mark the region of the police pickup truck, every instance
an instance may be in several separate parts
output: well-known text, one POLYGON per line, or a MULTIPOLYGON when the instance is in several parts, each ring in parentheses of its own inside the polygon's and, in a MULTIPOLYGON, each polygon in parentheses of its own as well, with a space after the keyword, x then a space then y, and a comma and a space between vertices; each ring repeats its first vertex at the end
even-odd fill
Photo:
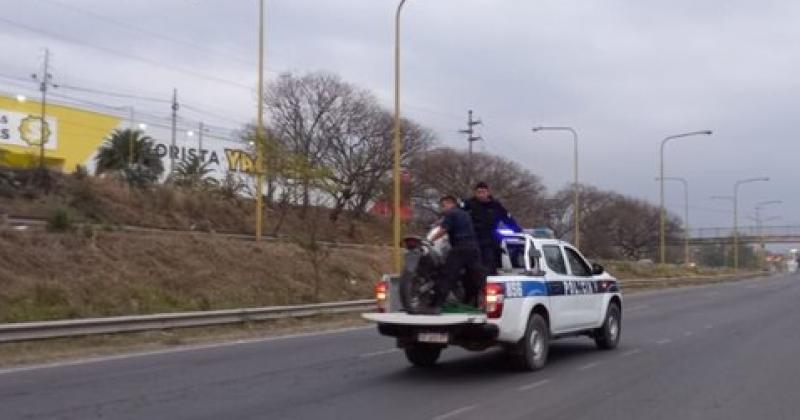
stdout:
POLYGON ((534 230, 522 233, 504 232, 502 243, 502 266, 498 275, 488 276, 480 310, 472 313, 445 313, 438 315, 417 315, 404 312, 400 297, 400 275, 384 275, 376 286, 378 312, 362 314, 365 319, 375 322, 381 334, 396 338, 398 347, 402 348, 411 364, 422 367, 434 366, 443 349, 449 345, 457 345, 469 350, 480 351, 495 346, 502 346, 510 357, 522 368, 528 370, 540 370, 547 361, 549 344, 552 340, 569 336, 586 336, 594 340, 598 348, 607 350, 616 348, 620 340, 622 313, 622 296, 616 279, 604 271, 603 266, 589 263, 575 247, 563 241, 537 235, 534 230))

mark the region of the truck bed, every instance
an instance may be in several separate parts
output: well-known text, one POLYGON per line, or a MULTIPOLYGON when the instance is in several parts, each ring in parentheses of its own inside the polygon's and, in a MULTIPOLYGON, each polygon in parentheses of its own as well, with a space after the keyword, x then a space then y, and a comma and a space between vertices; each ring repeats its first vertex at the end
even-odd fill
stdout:
POLYGON ((391 312, 389 313, 365 313, 361 316, 367 320, 382 324, 404 325, 417 326, 447 326, 467 324, 485 324, 487 320, 486 314, 452 314, 430 315, 411 315, 404 312, 391 312))

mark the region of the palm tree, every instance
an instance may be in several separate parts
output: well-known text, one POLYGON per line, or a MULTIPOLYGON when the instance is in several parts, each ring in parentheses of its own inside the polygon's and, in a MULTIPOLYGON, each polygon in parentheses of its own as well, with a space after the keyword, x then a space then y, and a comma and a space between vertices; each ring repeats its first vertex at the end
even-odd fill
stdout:
POLYGON ((219 181, 210 175, 215 170, 209 167, 210 162, 204 162, 197 156, 193 156, 188 159, 180 161, 176 166, 174 171, 170 176, 170 182, 178 186, 193 189, 207 189, 215 187, 219 185, 219 181))
POLYGON ((96 173, 100 174, 108 172, 134 172, 156 180, 164 171, 163 163, 155 151, 153 139, 139 130, 124 129, 113 131, 100 148, 96 157, 96 173), (131 143, 133 147, 133 159, 130 159, 131 143))

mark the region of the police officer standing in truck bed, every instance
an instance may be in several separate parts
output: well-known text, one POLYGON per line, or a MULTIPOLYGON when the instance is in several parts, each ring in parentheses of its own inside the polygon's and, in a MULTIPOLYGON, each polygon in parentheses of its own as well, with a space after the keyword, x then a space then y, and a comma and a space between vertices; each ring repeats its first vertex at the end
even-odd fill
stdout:
POLYGON ((476 234, 482 261, 488 275, 495 275, 500 264, 501 254, 500 237, 496 230, 501 222, 508 228, 516 232, 523 231, 501 203, 492 197, 489 187, 485 182, 478 182, 474 189, 474 196, 464 202, 463 208, 470 214, 476 234))

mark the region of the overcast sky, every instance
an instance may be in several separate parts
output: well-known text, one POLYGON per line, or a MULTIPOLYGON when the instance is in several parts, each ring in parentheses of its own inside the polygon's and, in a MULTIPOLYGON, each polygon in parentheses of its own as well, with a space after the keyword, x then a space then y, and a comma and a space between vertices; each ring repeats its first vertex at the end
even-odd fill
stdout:
MULTIPOLYGON (((800 150, 797 121, 800 97, 800 2, 763 0, 581 1, 551 0, 408 0, 402 20, 402 113, 435 130, 443 145, 466 148, 465 137, 456 132, 465 126, 467 108, 484 121, 478 149, 506 156, 541 176, 550 192, 569 184, 572 174, 572 143, 568 133, 529 131, 533 125, 570 125, 580 133, 581 182, 658 202, 658 147, 665 136, 693 130, 714 129, 714 135, 677 140, 667 145, 666 174, 689 179, 692 227, 730 226, 732 215, 729 202, 709 200, 710 195, 732 195, 735 180, 768 175, 772 181, 740 187, 741 224, 760 200, 784 200, 784 204, 770 207, 764 215, 782 217, 778 224, 800 224, 800 199, 795 196, 800 150)), ((175 86, 182 101, 196 108, 182 110, 182 123, 192 127, 200 118, 219 126, 235 128, 255 115, 257 0, 0 0, 4 12, 0 20, 0 76, 26 77, 40 67, 43 46, 52 50, 54 79, 61 84, 169 99, 175 86)), ((392 104, 394 0, 267 0, 267 77, 284 72, 330 71, 373 92, 388 106, 392 104)), ((63 88, 59 94, 117 106, 136 105, 137 111, 167 120, 169 104, 93 95, 63 88)), ((667 208, 682 216, 683 196, 680 184, 668 184, 667 208)), ((3 93, 24 91, 24 82, 0 78, 3 93)))

